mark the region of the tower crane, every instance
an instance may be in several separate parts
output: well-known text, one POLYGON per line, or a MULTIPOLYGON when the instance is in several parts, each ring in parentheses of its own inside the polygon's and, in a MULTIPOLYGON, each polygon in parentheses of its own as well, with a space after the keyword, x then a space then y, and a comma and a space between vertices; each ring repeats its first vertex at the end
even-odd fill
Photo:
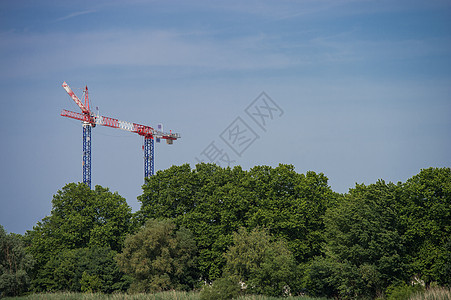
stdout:
POLYGON ((158 143, 162 139, 166 140, 167 144, 171 144, 181 136, 177 133, 167 132, 163 132, 160 124, 157 130, 149 126, 123 121, 113 118, 97 115, 91 111, 89 103, 88 90, 87 86, 83 89, 84 99, 84 103, 79 99, 66 82, 63 82, 62 86, 71 98, 77 105, 81 109, 81 113, 70 111, 63 109, 60 115, 82 121, 83 131, 83 182, 91 188, 91 128, 100 125, 120 129, 138 134, 144 137, 144 173, 145 177, 151 177, 154 173, 154 138, 158 143))

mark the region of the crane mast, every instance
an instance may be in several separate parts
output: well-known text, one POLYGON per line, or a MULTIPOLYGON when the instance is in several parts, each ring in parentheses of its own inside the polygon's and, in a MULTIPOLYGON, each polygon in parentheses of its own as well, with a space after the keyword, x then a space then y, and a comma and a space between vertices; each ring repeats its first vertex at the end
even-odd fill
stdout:
POLYGON ((160 130, 156 130, 152 127, 135 123, 120 120, 113 118, 97 115, 91 112, 89 104, 88 90, 86 85, 84 92, 84 103, 79 99, 65 81, 62 86, 71 98, 77 105, 83 113, 81 113, 70 111, 63 109, 60 116, 63 116, 82 121, 83 131, 83 182, 91 188, 91 129, 97 125, 105 126, 119 129, 139 134, 144 137, 144 174, 145 178, 152 176, 154 173, 154 139, 158 142, 162 139, 166 140, 167 144, 171 144, 180 137, 180 135, 171 131, 167 133, 160 130))
POLYGON ((145 177, 149 177, 153 175, 154 173, 154 139, 145 137, 144 140, 144 167, 145 177))
POLYGON ((83 122, 83 176, 83 182, 89 186, 91 189, 91 128, 92 128, 91 124, 87 122, 83 122))

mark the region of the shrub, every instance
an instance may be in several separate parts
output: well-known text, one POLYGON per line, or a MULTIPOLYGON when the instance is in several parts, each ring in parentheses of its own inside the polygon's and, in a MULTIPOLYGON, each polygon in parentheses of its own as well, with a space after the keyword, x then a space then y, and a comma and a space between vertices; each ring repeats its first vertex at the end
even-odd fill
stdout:
POLYGON ((387 297, 388 300, 406 300, 416 293, 424 291, 424 287, 423 286, 419 284, 415 285, 407 285, 407 284, 404 282, 389 286, 386 291, 387 297))
POLYGON ((218 279, 214 281, 212 285, 205 285, 200 294, 200 300, 222 300, 233 299, 239 296, 241 291, 241 287, 237 276, 229 276, 227 277, 223 277, 218 279))

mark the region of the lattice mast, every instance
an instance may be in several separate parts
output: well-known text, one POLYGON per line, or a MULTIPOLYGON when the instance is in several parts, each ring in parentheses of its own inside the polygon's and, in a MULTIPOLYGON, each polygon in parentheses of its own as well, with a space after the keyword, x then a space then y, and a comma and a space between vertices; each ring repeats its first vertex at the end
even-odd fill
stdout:
POLYGON ((79 99, 65 81, 62 86, 77 105, 81 109, 82 113, 75 112, 62 109, 61 116, 67 117, 82 121, 83 129, 83 182, 91 188, 91 128, 100 125, 124 130, 136 133, 144 137, 144 144, 143 148, 144 152, 144 177, 151 177, 154 173, 154 138, 158 143, 162 139, 166 140, 167 144, 171 144, 181 136, 177 133, 172 133, 172 130, 168 133, 163 132, 160 124, 158 130, 156 130, 149 126, 123 121, 113 118, 97 115, 90 111, 88 92, 87 85, 84 90, 84 103, 79 99))

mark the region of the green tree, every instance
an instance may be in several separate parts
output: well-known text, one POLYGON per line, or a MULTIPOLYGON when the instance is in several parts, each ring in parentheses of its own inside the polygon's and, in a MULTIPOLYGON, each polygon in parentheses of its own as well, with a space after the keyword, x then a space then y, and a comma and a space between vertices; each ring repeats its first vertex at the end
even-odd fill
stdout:
POLYGON ((451 264, 450 260, 451 242, 451 168, 429 168, 423 170, 418 174, 409 179, 403 186, 403 192, 399 208, 402 223, 405 229, 405 233, 406 245, 409 250, 410 272, 411 275, 423 280, 428 284, 435 281, 442 285, 451 285, 451 264))
POLYGON ((296 173, 291 165, 280 165, 275 168, 267 166, 255 167, 245 172, 241 167, 223 168, 213 164, 201 163, 192 171, 189 165, 175 166, 159 172, 147 180, 143 188, 143 194, 138 198, 142 205, 137 215, 142 225, 149 218, 170 218, 178 226, 186 227, 193 232, 199 249, 199 266, 203 279, 211 281, 221 276, 225 261, 224 254, 232 242, 233 233, 241 227, 252 228, 264 226, 270 229, 272 234, 288 241, 288 245, 298 262, 303 262, 320 253, 324 226, 322 218, 329 203, 334 203, 337 196, 327 184, 327 178, 322 174, 309 172, 305 175, 296 173))
POLYGON ((134 281, 130 288, 130 292, 147 292, 162 291, 171 289, 184 290, 188 290, 193 288, 198 280, 196 268, 196 258, 197 248, 191 232, 187 229, 181 228, 177 231, 175 224, 168 220, 159 220, 151 219, 135 234, 127 237, 122 253, 117 255, 117 260, 121 270, 133 277, 134 281))
POLYGON ((102 281, 100 279, 98 275, 89 275, 85 270, 82 275, 82 277, 80 281, 81 289, 82 292, 90 293, 97 292, 101 289, 102 285, 102 281))
POLYGON ((26 239, 28 250, 37 261, 34 276, 33 285, 36 291, 44 291, 55 285, 52 278, 52 271, 48 266, 53 264, 60 253, 69 250, 89 248, 108 248, 118 252, 122 247, 125 237, 132 229, 132 213, 124 198, 116 193, 112 193, 106 188, 97 185, 93 191, 83 183, 70 183, 65 186, 53 196, 51 214, 38 223, 32 230, 27 232, 26 239))
POLYGON ((60 252, 49 260, 46 264, 40 271, 34 283, 36 291, 61 291, 82 292, 90 290, 106 293, 111 293, 115 291, 126 291, 130 284, 131 280, 120 271, 115 259, 117 253, 109 248, 91 247, 90 248, 66 249, 60 252))
POLYGON ((34 260, 30 254, 26 254, 21 237, 19 235, 11 233, 7 234, 3 227, 0 224, 0 298, 3 296, 17 296, 27 291, 30 285, 30 272, 34 264, 34 260))
POLYGON ((255 228, 249 232, 244 228, 240 228, 233 236, 233 243, 225 254, 226 259, 226 263, 223 277, 237 278, 245 288, 246 292, 253 294, 262 294, 272 296, 287 296, 292 290, 296 291, 296 262, 291 252, 284 241, 275 239, 271 236, 267 230, 259 228, 255 228))
POLYGON ((169 218, 178 226, 188 228, 194 234, 199 250, 199 267, 203 279, 210 280, 220 277, 225 261, 223 255, 232 240, 232 232, 245 225, 246 214, 249 214, 247 192, 240 184, 246 173, 239 167, 225 169, 213 164, 197 164, 196 169, 191 170, 189 164, 174 166, 169 169, 157 172, 155 176, 149 178, 143 188, 143 195, 137 198, 143 203, 137 215, 142 225, 148 218, 169 218))
POLYGON ((254 202, 250 208, 252 212, 247 223, 250 228, 254 228, 260 225, 269 228, 272 234, 286 240, 298 263, 306 262, 315 256, 320 254, 323 241, 324 224, 322 219, 328 206, 334 204, 338 196, 328 185, 328 178, 323 174, 310 171, 305 174, 295 173, 293 165, 280 165, 275 168, 264 166, 258 166, 251 169, 248 174, 248 185, 252 189, 254 202))
POLYGON ((406 279, 405 256, 405 248, 398 214, 396 209, 399 201, 400 185, 386 184, 383 180, 369 186, 357 185, 339 205, 327 211, 324 220, 326 228, 325 232, 326 244, 324 248, 326 259, 318 258, 316 262, 312 262, 306 273, 306 283, 311 284, 306 288, 322 292, 329 296, 336 294, 343 298, 371 298, 377 296, 382 296, 386 288, 395 281, 406 279), (325 286, 315 286, 317 280, 324 280, 325 286))
POLYGON ((337 299, 339 294, 337 289, 340 285, 340 279, 342 278, 342 274, 338 274, 341 263, 330 257, 318 256, 303 265, 303 281, 302 285, 307 293, 312 296, 324 296, 328 298, 332 298, 337 299))
POLYGON ((325 245, 322 256, 316 258, 305 265, 304 285, 311 295, 347 298, 370 298, 387 294, 393 296, 417 289, 409 285, 412 279, 423 280, 428 284, 434 281, 442 285, 449 285, 451 276, 451 242, 450 235, 451 217, 451 175, 450 168, 429 168, 410 178, 406 183, 388 184, 381 180, 368 186, 358 185, 334 205, 330 206, 324 218, 325 228, 325 245))

